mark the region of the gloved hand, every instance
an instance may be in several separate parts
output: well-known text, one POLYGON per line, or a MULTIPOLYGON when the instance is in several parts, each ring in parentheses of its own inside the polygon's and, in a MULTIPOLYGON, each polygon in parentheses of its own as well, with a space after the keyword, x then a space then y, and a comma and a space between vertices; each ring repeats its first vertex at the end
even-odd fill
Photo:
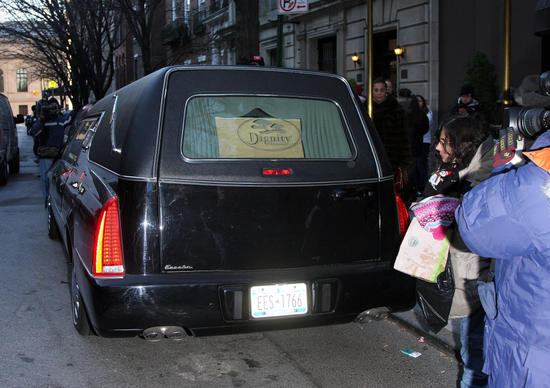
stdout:
POLYGON ((522 135, 516 133, 512 128, 507 128, 505 133, 494 146, 493 151, 494 158, 493 167, 510 164, 511 165, 519 166, 525 162, 522 153, 524 146, 524 139, 522 135))

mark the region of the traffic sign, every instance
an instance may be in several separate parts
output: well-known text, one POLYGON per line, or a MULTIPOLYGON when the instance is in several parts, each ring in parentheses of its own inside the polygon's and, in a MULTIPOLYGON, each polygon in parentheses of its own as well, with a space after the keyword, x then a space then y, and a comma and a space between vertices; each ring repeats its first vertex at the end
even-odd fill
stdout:
POLYGON ((284 14, 303 13, 308 12, 308 0, 278 0, 278 10, 279 14, 284 14))

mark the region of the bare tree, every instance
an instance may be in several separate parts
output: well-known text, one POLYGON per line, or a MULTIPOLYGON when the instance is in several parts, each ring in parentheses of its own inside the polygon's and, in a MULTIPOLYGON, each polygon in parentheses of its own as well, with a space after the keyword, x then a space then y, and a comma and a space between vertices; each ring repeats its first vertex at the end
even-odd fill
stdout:
POLYGON ((152 39, 153 27, 157 19, 157 13, 164 0, 115 0, 121 13, 124 17, 131 33, 136 40, 142 55, 143 67, 144 73, 148 74, 155 70, 155 65, 153 61, 152 39))
POLYGON ((0 29, 5 39, 9 39, 27 49, 13 54, 31 61, 35 66, 35 73, 39 73, 42 77, 51 77, 66 88, 68 95, 76 109, 87 103, 92 91, 96 99, 103 97, 110 88, 114 72, 113 53, 115 48, 114 37, 114 29, 117 24, 117 16, 112 0, 12 0, 0 3, 0 8, 18 22, 7 22, 0 25, 0 29))

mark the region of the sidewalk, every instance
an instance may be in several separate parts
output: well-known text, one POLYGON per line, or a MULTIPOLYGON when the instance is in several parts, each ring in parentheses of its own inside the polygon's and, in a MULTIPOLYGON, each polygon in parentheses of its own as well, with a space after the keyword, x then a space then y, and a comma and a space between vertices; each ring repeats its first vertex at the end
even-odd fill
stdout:
POLYGON ((404 312, 390 314, 389 320, 394 320, 407 327, 435 343, 438 344, 451 351, 457 351, 460 347, 460 319, 450 320, 447 326, 446 326, 437 334, 430 331, 424 318, 420 308, 417 304, 414 309, 404 312))

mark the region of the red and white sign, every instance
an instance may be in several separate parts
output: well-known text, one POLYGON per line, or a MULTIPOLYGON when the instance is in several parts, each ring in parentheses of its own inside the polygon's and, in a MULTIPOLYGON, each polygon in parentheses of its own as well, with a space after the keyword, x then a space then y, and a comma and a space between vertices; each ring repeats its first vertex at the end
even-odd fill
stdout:
POLYGON ((278 10, 279 14, 284 14, 303 13, 308 12, 308 0, 278 0, 278 10))

